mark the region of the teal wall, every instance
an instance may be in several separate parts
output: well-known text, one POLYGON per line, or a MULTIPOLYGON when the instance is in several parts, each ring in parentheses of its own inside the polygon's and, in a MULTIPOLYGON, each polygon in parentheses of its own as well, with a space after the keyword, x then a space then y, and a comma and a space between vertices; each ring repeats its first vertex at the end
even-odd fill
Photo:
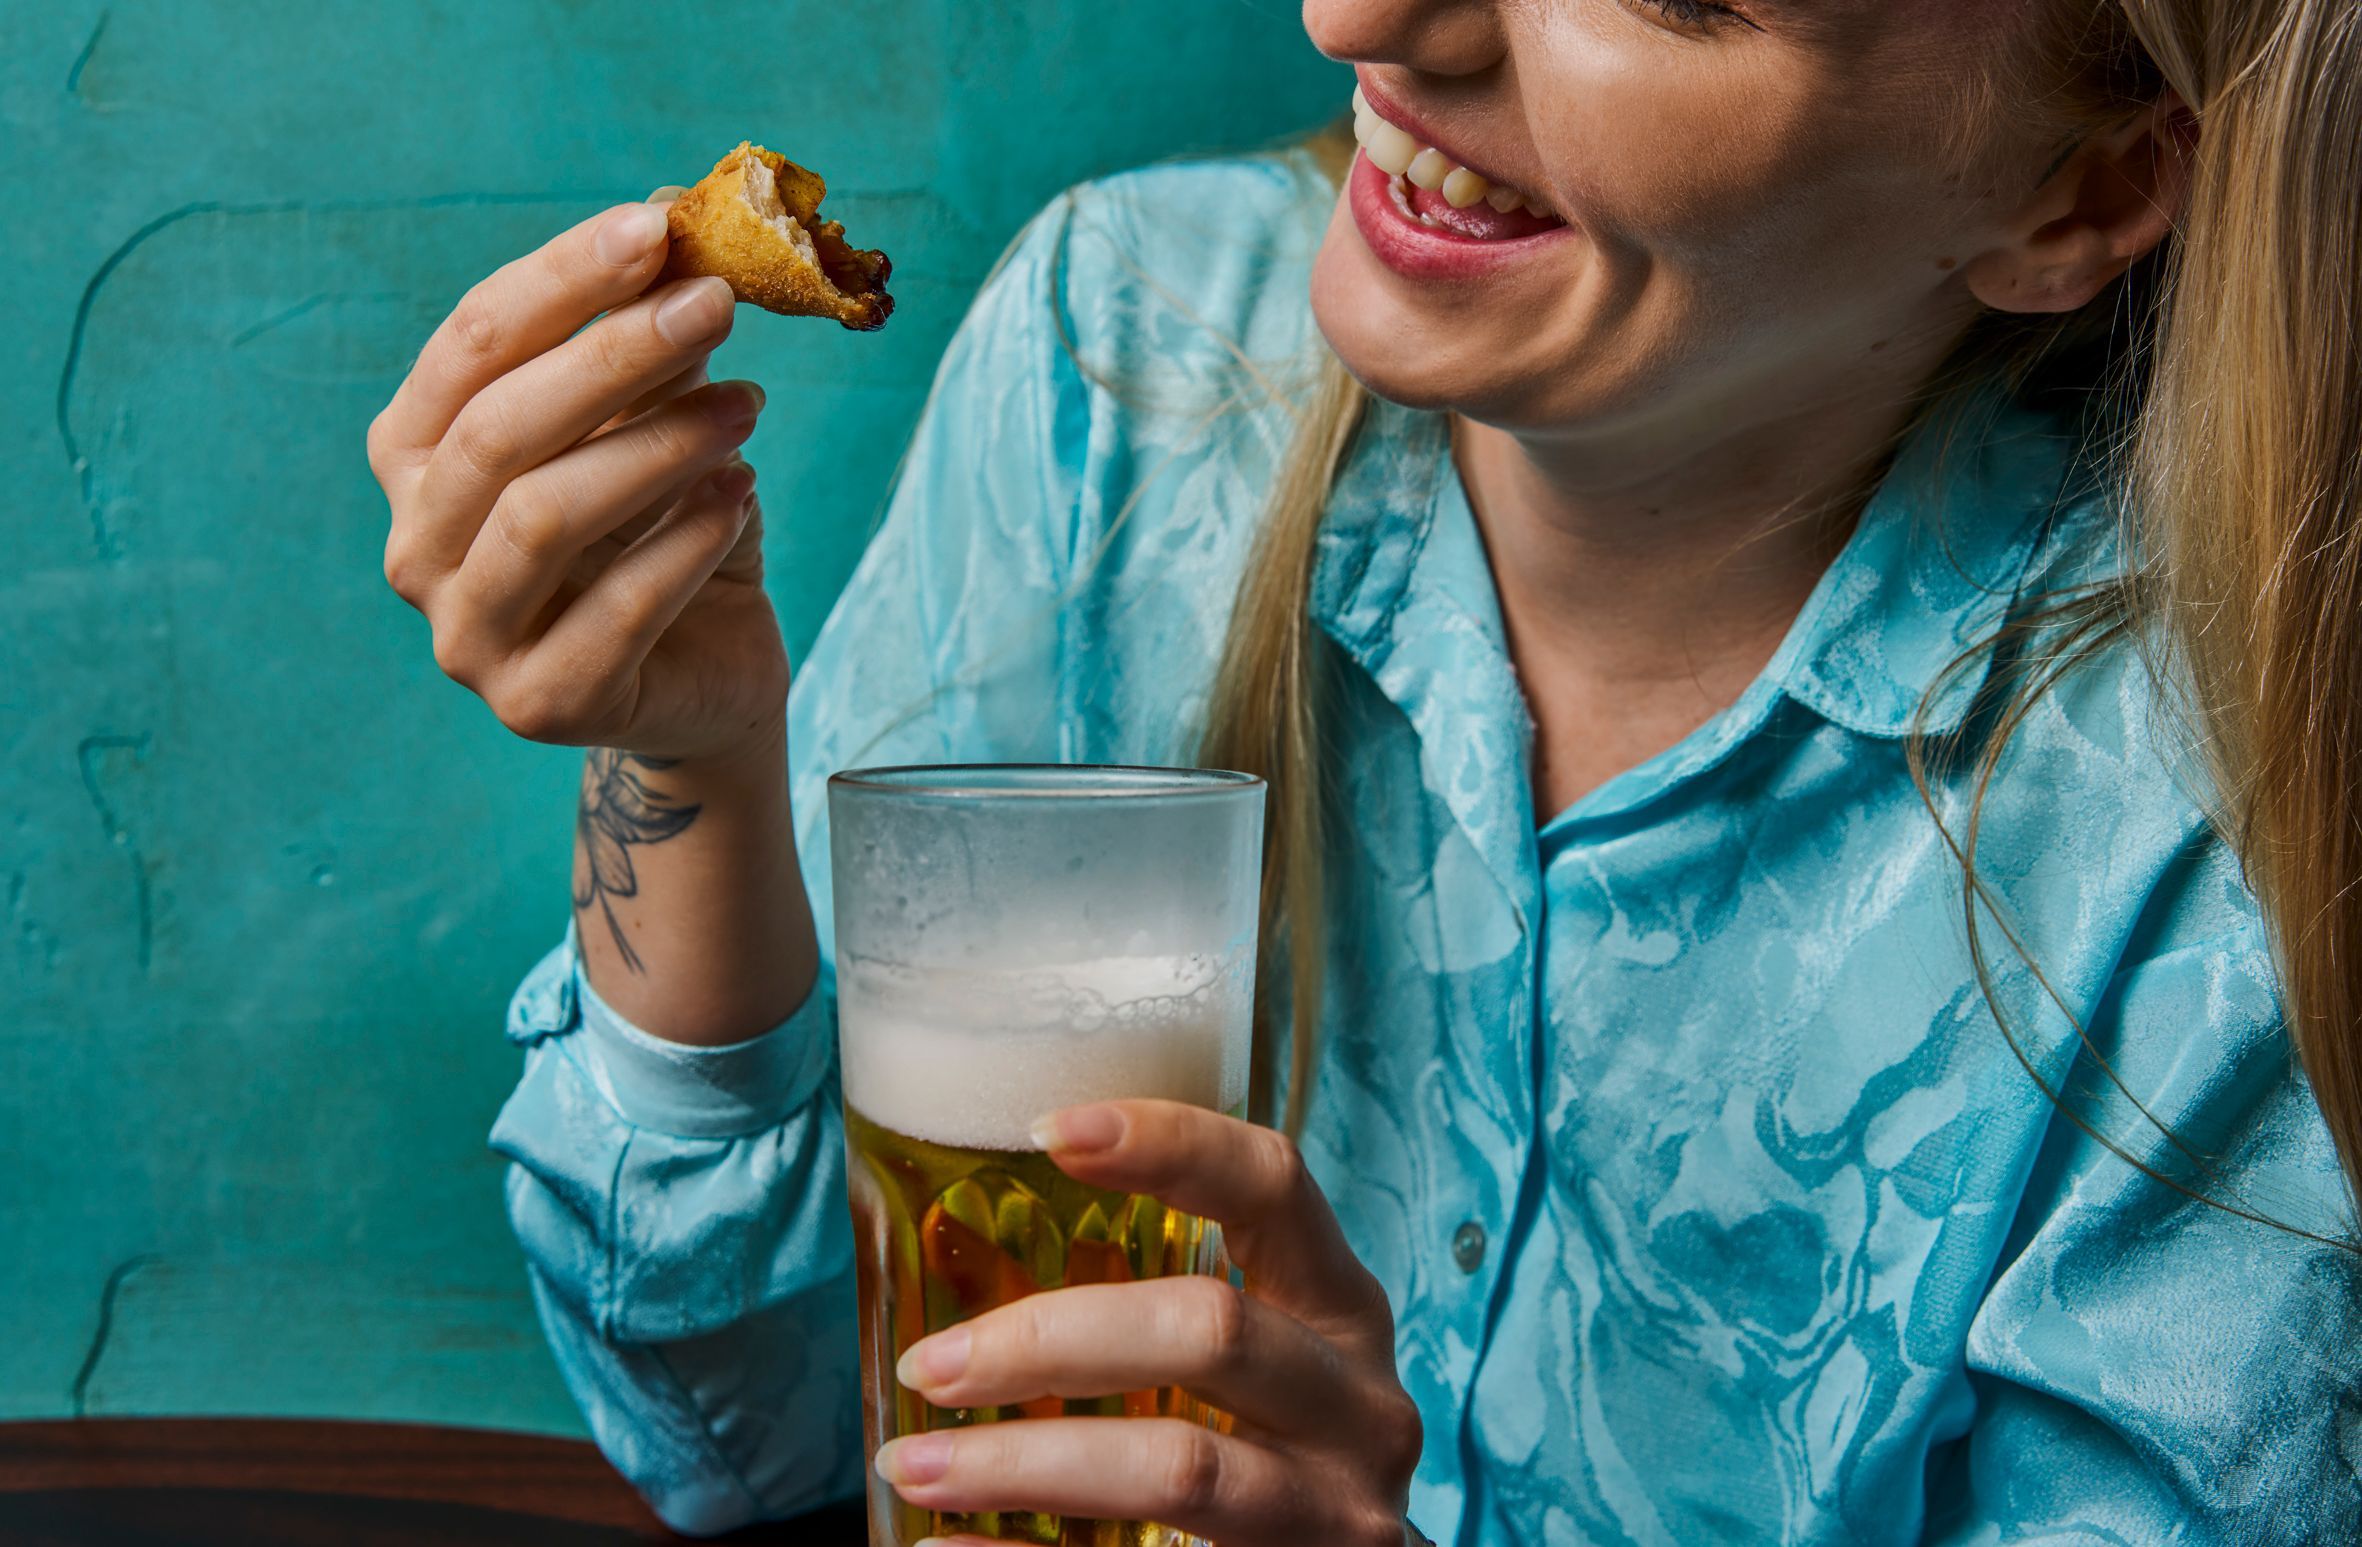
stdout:
POLYGON ((875 337, 749 315, 716 368, 766 382, 772 407, 750 450, 772 491, 769 566, 793 647, 808 642, 870 528, 936 357, 977 281, 1023 218, 1069 181, 1180 151, 1267 143, 1339 108, 1350 83, 1305 44, 1288 0, 909 0, 648 4, 640 0, 0 1, 0 182, 9 216, 0 304, 0 1273, 0 1418, 109 1413, 323 1414, 572 1429, 575 1420, 536 1333, 483 1137, 516 1069, 499 1027, 509 986, 564 926, 574 755, 518 744, 432 667, 425 628, 380 582, 385 510, 362 461, 362 432, 434 322, 471 279, 604 204, 698 174, 742 135, 782 148, 831 176, 830 209, 896 260, 896 319, 875 337))

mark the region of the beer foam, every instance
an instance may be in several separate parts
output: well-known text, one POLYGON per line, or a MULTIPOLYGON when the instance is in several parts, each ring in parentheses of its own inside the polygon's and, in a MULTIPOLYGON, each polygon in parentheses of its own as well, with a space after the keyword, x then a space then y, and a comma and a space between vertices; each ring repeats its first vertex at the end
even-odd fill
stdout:
POLYGON ((1032 1122, 1059 1107, 1107 1099, 1159 1096, 1226 1111, 1246 1099, 1252 980, 1244 961, 1194 954, 1156 957, 1110 957, 1029 969, 916 968, 872 961, 839 962, 840 1070, 845 1101, 874 1122, 909 1137, 966 1148, 1030 1151, 1032 1122))

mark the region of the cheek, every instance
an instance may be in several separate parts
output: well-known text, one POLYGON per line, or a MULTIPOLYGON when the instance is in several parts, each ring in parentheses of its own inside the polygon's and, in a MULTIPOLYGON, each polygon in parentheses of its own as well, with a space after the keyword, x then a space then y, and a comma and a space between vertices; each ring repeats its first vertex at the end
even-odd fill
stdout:
POLYGON ((1936 255, 1958 232, 1958 208, 1925 158, 1900 141, 1886 111, 1861 104, 1862 91, 1803 78, 1773 50, 1730 48, 1719 58, 1695 58, 1676 70, 1607 54, 1552 88, 1551 101, 1536 112, 1536 131, 1566 203, 1592 236, 1604 262, 1670 287, 1743 285, 1748 292, 1793 302, 1806 296, 1925 286, 1936 255))

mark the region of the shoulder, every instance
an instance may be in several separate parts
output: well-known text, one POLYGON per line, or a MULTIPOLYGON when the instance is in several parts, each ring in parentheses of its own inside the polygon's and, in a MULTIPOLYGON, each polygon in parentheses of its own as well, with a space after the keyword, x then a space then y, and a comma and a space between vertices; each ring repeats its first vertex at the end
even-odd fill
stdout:
POLYGON ((2205 755, 2206 727, 2163 625, 2140 601, 2118 502, 2095 475, 2077 474, 2050 512, 2024 570, 1982 694, 1978 755, 1951 756, 1948 798, 1962 835, 1973 812, 1978 867, 2037 940, 2083 965, 2093 989, 2155 957, 2200 952, 2215 970, 2234 970, 2261 991, 2253 1030, 2276 1035, 2268 1007, 2273 973, 2266 920, 2221 823, 2222 802, 2205 755))
POLYGON ((1054 198, 1020 233, 980 293, 962 335, 1017 332, 1053 342, 1065 358, 1055 363, 1096 387, 1158 393, 1169 405, 1219 392, 1263 363, 1298 358, 1313 338, 1307 285, 1336 191, 1307 151, 1286 151, 1163 162, 1075 185, 1054 198))
POLYGON ((2091 559, 2089 548, 2049 569, 2050 582, 2030 590, 2024 612, 2033 619, 2015 642, 2007 689, 2015 704, 1996 703, 1996 733, 2005 737, 1995 757, 1988 799, 2026 841, 2031 883, 2052 869, 2035 861, 2040 853, 2075 861, 2079 891, 2117 891, 2119 903, 2153 909, 2169 894, 2180 917, 2175 935, 2209 938, 2260 961, 2266 955, 2261 907, 2245 883, 2237 853, 2219 828, 2222 804, 2204 753, 2205 728, 2192 692, 2177 670, 2170 642, 2125 594, 2111 566, 2091 559))

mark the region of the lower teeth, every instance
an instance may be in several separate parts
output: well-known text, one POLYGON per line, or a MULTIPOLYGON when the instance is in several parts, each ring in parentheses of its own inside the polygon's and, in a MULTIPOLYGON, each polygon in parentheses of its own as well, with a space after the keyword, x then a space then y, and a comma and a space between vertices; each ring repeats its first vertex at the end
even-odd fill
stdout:
MULTIPOLYGON (((1432 229, 1443 230, 1455 235, 1465 235, 1461 231, 1416 208, 1411 199, 1413 187, 1403 174, 1393 174, 1387 179, 1390 193, 1403 214, 1432 229)), ((1529 211, 1538 215, 1541 211, 1529 211)))
POLYGON ((1406 215, 1431 229, 1446 231, 1455 235, 1464 234, 1436 219, 1428 213, 1418 210, 1411 200, 1412 186, 1402 174, 1394 174, 1389 180, 1390 190, 1400 210, 1406 215))

